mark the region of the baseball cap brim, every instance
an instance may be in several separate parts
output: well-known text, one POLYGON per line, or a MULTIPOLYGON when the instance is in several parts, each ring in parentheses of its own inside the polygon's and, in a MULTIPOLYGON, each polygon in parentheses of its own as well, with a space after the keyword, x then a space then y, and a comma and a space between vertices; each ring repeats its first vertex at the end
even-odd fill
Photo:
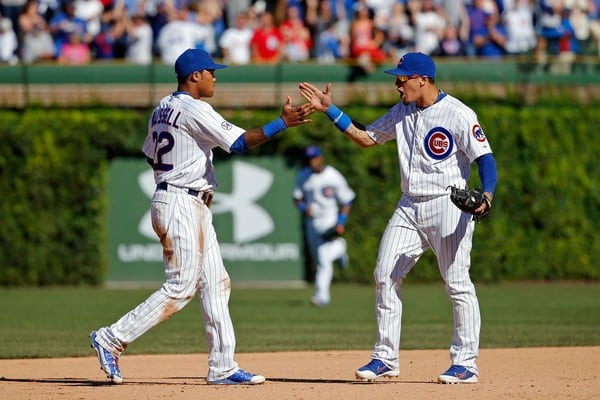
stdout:
POLYGON ((219 64, 215 63, 209 64, 203 63, 200 63, 196 64, 191 64, 189 67, 195 70, 193 71, 202 70, 211 70, 222 69, 227 67, 227 65, 219 64))
POLYGON ((414 75, 412 72, 398 68, 393 68, 395 69, 384 70, 385 73, 397 76, 410 76, 414 75))

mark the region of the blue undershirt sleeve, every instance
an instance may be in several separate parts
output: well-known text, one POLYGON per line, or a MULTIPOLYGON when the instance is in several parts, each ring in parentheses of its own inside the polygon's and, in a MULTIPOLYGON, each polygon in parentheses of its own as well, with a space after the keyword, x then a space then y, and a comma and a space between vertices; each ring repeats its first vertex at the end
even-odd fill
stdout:
POLYGON ((245 137, 245 132, 244 134, 240 135, 230 147, 231 151, 237 154, 240 154, 245 152, 249 149, 246 142, 245 137))
POLYGON ((492 154, 488 153, 476 159, 476 162, 478 166, 479 176, 482 186, 483 192, 488 192, 493 194, 498 180, 496 165, 495 160, 492 154))

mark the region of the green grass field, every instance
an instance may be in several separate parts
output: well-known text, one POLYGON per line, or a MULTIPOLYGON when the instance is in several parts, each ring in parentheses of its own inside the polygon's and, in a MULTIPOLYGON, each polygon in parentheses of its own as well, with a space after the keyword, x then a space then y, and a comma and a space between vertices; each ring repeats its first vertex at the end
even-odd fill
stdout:
MULTIPOLYGON (((313 288, 295 289, 258 289, 236 288, 234 283, 230 307, 236 330, 238 352, 292 351, 297 350, 371 350, 375 337, 374 292, 373 286, 334 285, 332 291, 333 303, 327 308, 315 308, 308 303, 313 288)), ((48 289, 3 289, 0 293, 2 312, 0 316, 0 358, 21 358, 87 356, 94 354, 89 347, 88 335, 91 330, 111 323, 147 297, 153 290, 114 290, 83 288, 52 288, 48 289)), ((481 347, 577 346, 600 345, 600 283, 506 283, 497 285, 477 285, 482 313, 481 347)), ((404 286, 404 310, 401 349, 448 348, 452 335, 452 310, 442 284, 419 284, 407 282, 404 286)), ((156 353, 203 353, 207 351, 198 299, 194 298, 186 308, 129 346, 127 354, 156 353)))

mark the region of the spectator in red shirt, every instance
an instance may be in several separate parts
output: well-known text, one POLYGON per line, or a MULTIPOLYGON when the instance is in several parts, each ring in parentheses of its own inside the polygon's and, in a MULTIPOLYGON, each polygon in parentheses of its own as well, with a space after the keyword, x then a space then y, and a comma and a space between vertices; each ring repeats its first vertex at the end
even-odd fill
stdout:
POLYGON ((364 4, 358 4, 355 13, 355 17, 350 26, 350 56, 357 61, 358 65, 362 68, 365 74, 369 74, 375 71, 376 66, 382 63, 386 60, 386 55, 382 48, 385 37, 385 33, 376 27, 373 18, 372 11, 364 4))
POLYGON ((279 27, 284 39, 284 44, 283 55, 285 59, 294 62, 308 60, 312 43, 310 30, 308 29, 303 20, 300 9, 294 5, 288 5, 286 9, 286 17, 279 27))
POLYGON ((260 17, 260 25, 255 29, 253 37, 250 43, 251 47, 252 57, 253 62, 260 64, 271 63, 276 63, 280 61, 283 52, 281 51, 284 40, 283 36, 275 24, 273 14, 266 10, 260 17))

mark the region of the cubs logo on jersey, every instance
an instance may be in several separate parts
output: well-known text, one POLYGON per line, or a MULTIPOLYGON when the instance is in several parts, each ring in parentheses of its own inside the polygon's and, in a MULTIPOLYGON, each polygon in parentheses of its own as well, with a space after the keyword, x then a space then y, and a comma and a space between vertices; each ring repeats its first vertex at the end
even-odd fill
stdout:
POLYGON ((486 137, 484 133, 482 128, 478 125, 474 125, 472 128, 472 134, 475 139, 480 142, 484 142, 486 141, 486 137))
POLYGON ((322 188, 322 193, 325 198, 331 198, 335 196, 335 189, 331 186, 326 186, 322 188))
POLYGON ((447 157, 452 151, 454 146, 452 135, 445 128, 437 127, 430 130, 425 137, 424 142, 424 146, 427 154, 432 158, 436 160, 441 160, 447 157))

